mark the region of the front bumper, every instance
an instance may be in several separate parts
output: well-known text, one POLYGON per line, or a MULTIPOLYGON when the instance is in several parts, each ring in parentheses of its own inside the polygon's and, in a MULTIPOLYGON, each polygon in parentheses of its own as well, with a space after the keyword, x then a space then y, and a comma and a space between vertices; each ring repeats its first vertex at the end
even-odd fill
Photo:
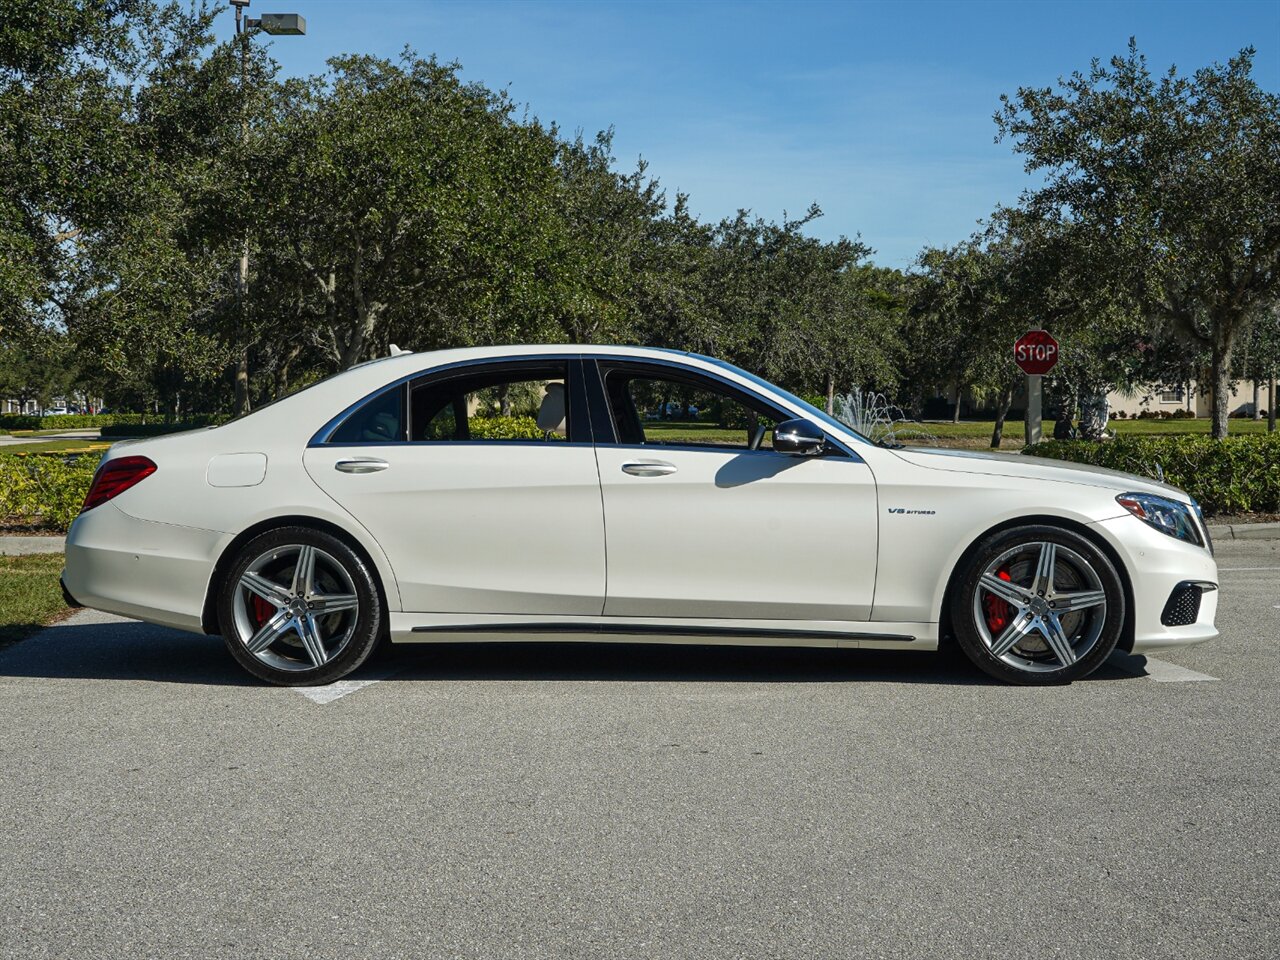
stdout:
POLYGON ((220 549, 229 536, 219 532, 144 520, 130 516, 109 502, 79 516, 72 525, 66 541, 66 565, 62 575, 62 591, 79 605, 184 630, 202 632, 203 601, 220 549))
POLYGON ((1126 515, 1093 524, 1118 553, 1128 572, 1133 591, 1133 652, 1143 652, 1202 643, 1218 636, 1215 620, 1218 597, 1218 573, 1215 560, 1207 549, 1169 537, 1132 516, 1126 515), (1188 581, 1204 585, 1194 623, 1170 626, 1162 622, 1162 616, 1172 593, 1188 581))

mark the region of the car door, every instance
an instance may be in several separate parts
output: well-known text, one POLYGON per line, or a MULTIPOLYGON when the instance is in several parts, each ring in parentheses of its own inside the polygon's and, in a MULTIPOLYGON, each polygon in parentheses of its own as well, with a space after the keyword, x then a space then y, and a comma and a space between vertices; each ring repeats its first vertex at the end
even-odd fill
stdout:
POLYGON ((607 572, 605 615, 621 617, 841 620, 867 620, 872 606, 877 558, 876 485, 868 465, 846 451, 801 458, 771 450, 772 426, 792 416, 756 394, 690 367, 604 359, 585 368, 599 377, 592 386, 596 447, 605 512, 607 572))
POLYGON ((502 614, 601 615, 605 569, 603 514, 588 417, 581 396, 581 363, 568 357, 489 362, 447 369, 389 388, 369 399, 307 449, 304 459, 310 477, 373 534, 390 560, 406 612, 502 614))

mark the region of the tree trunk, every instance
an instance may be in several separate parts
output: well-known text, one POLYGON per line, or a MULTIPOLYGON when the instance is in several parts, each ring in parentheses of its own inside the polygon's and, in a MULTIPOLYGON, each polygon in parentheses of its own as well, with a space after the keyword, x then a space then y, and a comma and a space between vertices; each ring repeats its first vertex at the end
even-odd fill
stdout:
POLYGON ((1006 418, 1011 406, 1014 394, 1014 385, 1008 385, 1001 395, 991 441, 991 448, 996 450, 1000 447, 1006 418))
POLYGON ((242 416, 250 413, 249 366, 248 350, 246 349, 241 351, 237 360, 234 377, 235 401, 235 410, 237 415, 242 416))
POLYGON ((1100 388, 1090 387, 1082 398, 1079 425, 1079 436, 1083 439, 1098 441, 1104 438, 1109 420, 1109 405, 1106 392, 1100 388))
POLYGON ((1221 331, 1215 338, 1212 351, 1212 378, 1213 400, 1211 416, 1211 436, 1215 439, 1224 439, 1228 434, 1228 415, 1230 411, 1230 381, 1232 350, 1233 345, 1221 331))
POLYGON ((1270 373, 1268 397, 1268 432, 1275 432, 1276 428, 1276 414, 1277 400, 1276 396, 1277 380, 1276 370, 1273 366, 1270 373))
POLYGON ((1253 382, 1252 413, 1252 419, 1256 421, 1261 420, 1260 397, 1261 389, 1259 381, 1255 378, 1253 382))
POLYGON ((961 399, 962 388, 959 382, 957 382, 954 389, 953 419, 953 423, 957 423, 960 421, 961 399))
POLYGON ((375 303, 367 307, 357 305, 355 311, 355 324, 350 330, 350 335, 342 346, 339 358, 340 369, 345 370, 360 362, 367 344, 375 329, 383 304, 375 303))
POLYGON ((301 346, 294 344, 280 360, 276 372, 275 378, 274 399, 279 399, 287 395, 289 384, 289 375, 292 362, 301 354, 301 346))
POLYGON ((826 379, 826 413, 829 415, 834 415, 835 379, 833 373, 829 372, 826 379))

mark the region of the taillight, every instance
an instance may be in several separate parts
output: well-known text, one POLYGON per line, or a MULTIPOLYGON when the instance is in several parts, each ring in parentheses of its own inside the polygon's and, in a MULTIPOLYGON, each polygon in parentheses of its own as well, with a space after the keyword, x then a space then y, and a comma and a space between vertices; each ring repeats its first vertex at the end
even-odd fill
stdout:
POLYGON ((146 456, 126 456, 107 461, 96 472, 81 509, 82 513, 110 500, 155 472, 158 466, 146 456))

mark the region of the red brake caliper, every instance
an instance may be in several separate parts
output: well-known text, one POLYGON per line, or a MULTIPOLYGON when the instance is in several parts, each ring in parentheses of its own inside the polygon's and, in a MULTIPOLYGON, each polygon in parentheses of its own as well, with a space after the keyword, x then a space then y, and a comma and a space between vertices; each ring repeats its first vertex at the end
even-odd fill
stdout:
MULTIPOLYGON (((1010 621, 1011 612, 1009 604, 1004 600, 987 591, 983 599, 983 605, 987 625, 993 637, 1003 631, 1010 621)), ((999 578, 1006 581, 1011 581, 1011 576, 1006 568, 1001 568, 995 573, 999 578)))
POLYGON ((252 594, 250 598, 251 600, 251 611, 255 621, 255 626, 260 627, 266 623, 276 612, 276 608, 266 600, 256 594, 252 594))

